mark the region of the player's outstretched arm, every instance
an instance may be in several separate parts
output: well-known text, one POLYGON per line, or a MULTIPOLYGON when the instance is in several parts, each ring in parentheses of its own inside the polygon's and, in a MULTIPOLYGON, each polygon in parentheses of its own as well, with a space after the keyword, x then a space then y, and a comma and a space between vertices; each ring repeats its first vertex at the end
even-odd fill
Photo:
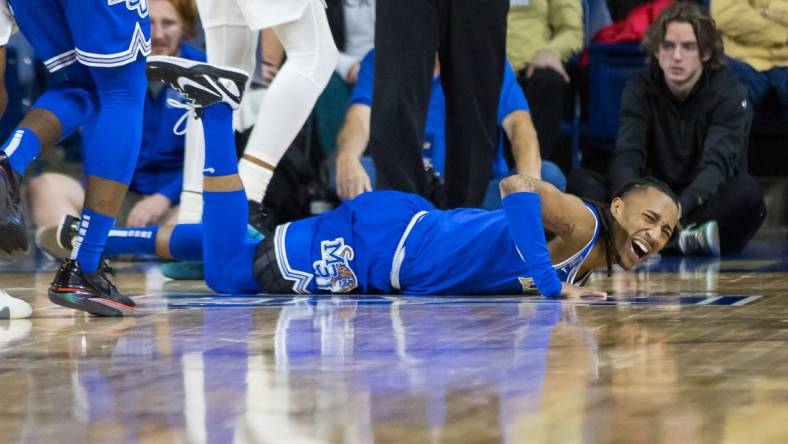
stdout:
POLYGON ((538 180, 525 176, 512 176, 501 181, 500 186, 502 197, 502 208, 507 220, 510 232, 522 259, 540 293, 547 297, 556 297, 560 295, 562 290, 562 284, 556 272, 553 268, 546 242, 542 220, 540 197, 538 193, 538 180))
POLYGON ((541 210, 542 222, 545 229, 561 237, 566 238, 570 237, 579 226, 594 226, 593 217, 586 209, 582 200, 573 195, 562 192, 551 184, 532 177, 521 175, 515 175, 505 178, 500 182, 499 187, 502 199, 509 195, 519 192, 532 192, 537 194, 541 203, 541 210))
POLYGON ((583 214, 591 214, 584 210, 578 211, 578 205, 582 208, 582 202, 578 199, 560 192, 556 188, 537 179, 524 176, 512 176, 501 181, 502 206, 514 241, 523 260, 541 294, 548 297, 584 298, 588 297, 601 298, 606 297, 604 293, 580 288, 560 281, 556 272, 553 268, 544 234, 543 218, 565 233, 571 233, 575 226, 568 222, 575 213, 582 218, 583 214), (568 227, 563 227, 559 219, 567 221, 568 227), (567 211, 568 215, 561 215, 560 211, 567 211), (550 216, 545 218, 545 212, 550 216))

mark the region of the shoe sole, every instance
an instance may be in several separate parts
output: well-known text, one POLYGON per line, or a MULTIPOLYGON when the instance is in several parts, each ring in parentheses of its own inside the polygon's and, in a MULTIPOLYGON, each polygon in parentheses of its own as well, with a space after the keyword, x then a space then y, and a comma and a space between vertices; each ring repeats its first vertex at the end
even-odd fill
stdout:
POLYGON ((130 307, 107 299, 83 296, 80 292, 57 292, 48 290, 48 298, 53 303, 68 308, 84 311, 97 316, 108 317, 120 317, 135 314, 136 311, 134 307, 130 307))
POLYGON ((27 252, 29 245, 26 230, 21 228, 17 225, 12 224, 10 225, 0 225, 0 249, 11 256, 22 255, 27 252))
POLYGON ((196 68, 195 73, 226 78, 244 83, 249 79, 249 74, 243 70, 232 67, 218 67, 204 62, 200 62, 171 56, 149 56, 147 59, 147 67, 155 68, 147 73, 153 76, 155 80, 161 80, 155 74, 156 69, 167 68, 171 69, 180 73, 185 73, 196 68))
POLYGON ((146 70, 146 74, 149 80, 161 81, 169 85, 191 100, 195 105, 195 111, 199 117, 203 109, 214 103, 224 103, 234 110, 239 109, 245 86, 249 77, 245 72, 239 69, 230 67, 218 67, 202 62, 197 62, 170 56, 154 56, 148 59, 146 70), (230 91, 218 81, 210 80, 211 87, 200 86, 198 82, 191 85, 180 85, 180 78, 188 79, 200 76, 215 79, 219 78, 228 79, 238 87, 237 95, 230 91), (177 82, 178 86, 173 85, 177 82))

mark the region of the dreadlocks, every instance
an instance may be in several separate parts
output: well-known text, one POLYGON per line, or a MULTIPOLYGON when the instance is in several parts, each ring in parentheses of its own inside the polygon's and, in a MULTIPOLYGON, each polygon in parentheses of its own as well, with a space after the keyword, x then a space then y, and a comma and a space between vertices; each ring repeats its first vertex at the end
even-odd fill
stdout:
POLYGON ((596 213, 600 215, 601 228, 600 233, 605 243, 605 251, 607 270, 607 275, 609 278, 612 274, 612 266, 614 261, 613 254, 615 250, 615 243, 614 232, 611 228, 615 222, 609 208, 609 205, 592 200, 584 200, 592 206, 596 213))
MULTIPOLYGON (((612 275, 612 267, 614 262, 615 242, 615 236, 613 228, 616 222, 613 217, 608 204, 604 204, 593 200, 586 200, 600 216, 601 229, 599 234, 603 237, 605 244, 605 252, 607 267, 607 273, 608 277, 612 275)), ((643 191, 649 188, 655 188, 669 197, 679 208, 679 201, 677 196, 669 186, 665 182, 649 176, 632 181, 626 184, 620 188, 612 195, 611 200, 617 197, 622 199, 626 196, 634 192, 643 191)))

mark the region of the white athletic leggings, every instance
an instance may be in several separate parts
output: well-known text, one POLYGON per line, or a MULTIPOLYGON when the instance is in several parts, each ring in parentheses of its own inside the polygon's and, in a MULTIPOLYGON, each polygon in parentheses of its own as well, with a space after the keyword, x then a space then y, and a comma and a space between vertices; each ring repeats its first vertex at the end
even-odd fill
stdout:
MULTIPOLYGON (((256 122, 244 152, 275 167, 304 124, 335 68, 338 54, 328 24, 323 4, 320 0, 312 0, 302 16, 298 20, 274 26, 273 29, 285 49, 287 59, 272 82, 262 102, 256 122)), ((255 68, 258 33, 245 26, 219 26, 205 29, 207 60, 212 64, 237 67, 251 73, 255 68)), ((193 206, 201 202, 204 145, 201 124, 190 118, 187 131, 183 187, 180 222, 195 222, 193 206), (183 216, 193 220, 184 221, 183 216)))

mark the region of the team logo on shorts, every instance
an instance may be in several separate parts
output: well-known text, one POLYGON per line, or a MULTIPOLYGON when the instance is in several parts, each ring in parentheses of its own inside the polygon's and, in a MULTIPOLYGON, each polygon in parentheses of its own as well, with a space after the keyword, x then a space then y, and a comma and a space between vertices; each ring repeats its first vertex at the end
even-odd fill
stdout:
POLYGON ((128 10, 132 11, 136 10, 140 18, 144 18, 148 16, 148 9, 147 0, 107 0, 109 6, 116 5, 114 4, 124 3, 128 10))
POLYGON ((532 277, 518 277, 519 282, 522 287, 523 295, 538 295, 539 291, 535 285, 532 277))
POLYGON ((330 241, 321 241, 321 260, 315 261, 313 265, 314 274, 316 279, 315 282, 318 289, 331 291, 333 293, 347 293, 358 287, 358 283, 357 278, 350 266, 350 262, 354 257, 354 252, 352 248, 344 243, 344 238, 340 237, 330 241))

